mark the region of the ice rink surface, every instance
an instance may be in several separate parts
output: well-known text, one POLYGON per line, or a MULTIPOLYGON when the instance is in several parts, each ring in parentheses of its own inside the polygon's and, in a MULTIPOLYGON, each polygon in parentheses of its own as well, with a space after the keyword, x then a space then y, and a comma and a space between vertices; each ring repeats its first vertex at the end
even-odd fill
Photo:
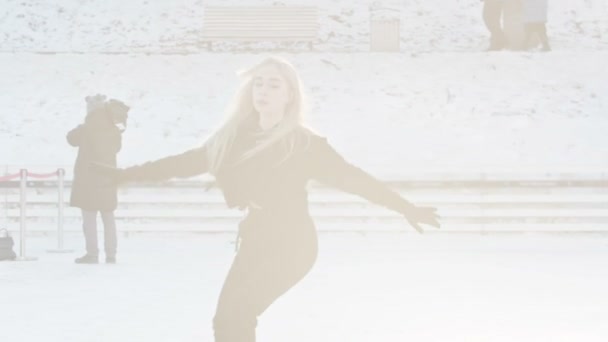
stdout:
MULTIPOLYGON (((316 265, 307 277, 266 311, 258 321, 258 342, 350 341, 354 342, 381 341, 535 341, 608 341, 608 234, 499 234, 495 235, 461 234, 372 233, 364 235, 352 233, 324 233, 319 236, 320 252, 316 265)), ((233 234, 145 234, 119 237, 119 264, 75 265, 72 260, 83 252, 83 238, 77 234, 68 234, 64 246, 74 252, 61 254, 47 253, 58 244, 54 237, 35 236, 27 240, 27 256, 37 257, 36 261, 0 262, 2 341, 44 342, 188 342, 213 340, 211 323, 217 297, 234 252, 233 234)))

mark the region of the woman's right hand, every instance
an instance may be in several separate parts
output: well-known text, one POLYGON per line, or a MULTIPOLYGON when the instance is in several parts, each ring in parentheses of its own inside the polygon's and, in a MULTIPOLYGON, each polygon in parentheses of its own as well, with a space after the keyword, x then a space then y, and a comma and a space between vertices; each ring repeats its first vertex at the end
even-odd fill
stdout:
POLYGON ((113 182, 117 184, 122 183, 126 181, 125 173, 124 169, 120 168, 113 167, 108 165, 96 162, 91 162, 89 165, 89 170, 93 173, 100 174, 98 175, 103 175, 113 180, 113 182))

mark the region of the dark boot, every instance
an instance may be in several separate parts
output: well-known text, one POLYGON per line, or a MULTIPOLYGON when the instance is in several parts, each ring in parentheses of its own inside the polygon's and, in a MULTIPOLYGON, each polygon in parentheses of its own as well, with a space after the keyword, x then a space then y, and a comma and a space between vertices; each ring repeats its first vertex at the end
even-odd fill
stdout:
POLYGON ((540 26, 539 35, 542 45, 542 51, 546 52, 551 51, 550 45, 549 44, 549 40, 548 38, 545 24, 543 24, 540 26))
POLYGON ((541 36, 541 40, 542 46, 541 51, 546 52, 551 51, 551 49, 549 43, 548 38, 545 34, 544 36, 541 36))
POLYGON ((80 264, 96 264, 99 262, 98 257, 97 255, 85 254, 84 256, 75 259, 75 263, 80 264))

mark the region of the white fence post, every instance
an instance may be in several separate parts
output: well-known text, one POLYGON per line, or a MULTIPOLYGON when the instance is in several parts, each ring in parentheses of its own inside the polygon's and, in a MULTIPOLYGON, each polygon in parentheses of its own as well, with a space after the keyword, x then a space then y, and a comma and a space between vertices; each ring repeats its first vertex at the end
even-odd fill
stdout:
POLYGON ((26 247, 27 229, 26 222, 27 218, 26 213, 26 209, 27 177, 28 173, 27 169, 21 169, 20 172, 20 251, 19 256, 15 259, 18 261, 32 261, 37 259, 35 258, 26 256, 26 247))
POLYGON ((48 252, 55 253, 69 253, 73 250, 64 249, 64 245, 63 241, 64 237, 63 223, 64 213, 64 181, 65 171, 62 167, 57 170, 57 179, 58 199, 57 236, 57 249, 48 250, 48 252))

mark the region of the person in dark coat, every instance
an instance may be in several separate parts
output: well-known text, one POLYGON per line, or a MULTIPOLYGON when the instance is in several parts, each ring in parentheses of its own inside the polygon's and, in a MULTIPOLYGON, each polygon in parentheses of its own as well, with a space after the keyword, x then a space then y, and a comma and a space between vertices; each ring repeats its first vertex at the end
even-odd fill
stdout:
POLYGON ((221 291, 213 321, 215 342, 254 342, 257 318, 276 300, 302 279, 310 271, 317 257, 317 236, 315 226, 309 212, 307 186, 308 180, 315 180, 357 195, 400 214, 416 229, 421 230, 419 223, 440 227, 434 208, 415 206, 372 176, 346 161, 328 142, 303 124, 303 100, 299 78, 295 70, 287 61, 274 57, 269 57, 242 74, 243 81, 225 123, 201 146, 183 153, 123 169, 108 168, 102 165, 93 165, 92 170, 113 176, 118 183, 137 181, 159 181, 177 177, 189 177, 205 173, 214 175, 218 186, 222 191, 228 207, 246 210, 246 215, 239 225, 238 249, 221 291))
POLYGON ((74 173, 70 201, 70 205, 81 209, 86 247, 86 254, 82 257, 76 259, 75 263, 98 263, 97 222, 97 213, 100 212, 104 228, 104 242, 106 262, 111 263, 116 263, 117 238, 114 211, 117 206, 117 190, 115 182, 106 176, 91 171, 89 165, 93 162, 116 166, 116 156, 121 148, 121 131, 116 124, 120 124, 126 127, 126 118, 129 107, 117 100, 106 101, 104 95, 87 96, 87 113, 84 123, 71 130, 67 135, 67 140, 70 145, 79 148, 74 168, 74 173))

